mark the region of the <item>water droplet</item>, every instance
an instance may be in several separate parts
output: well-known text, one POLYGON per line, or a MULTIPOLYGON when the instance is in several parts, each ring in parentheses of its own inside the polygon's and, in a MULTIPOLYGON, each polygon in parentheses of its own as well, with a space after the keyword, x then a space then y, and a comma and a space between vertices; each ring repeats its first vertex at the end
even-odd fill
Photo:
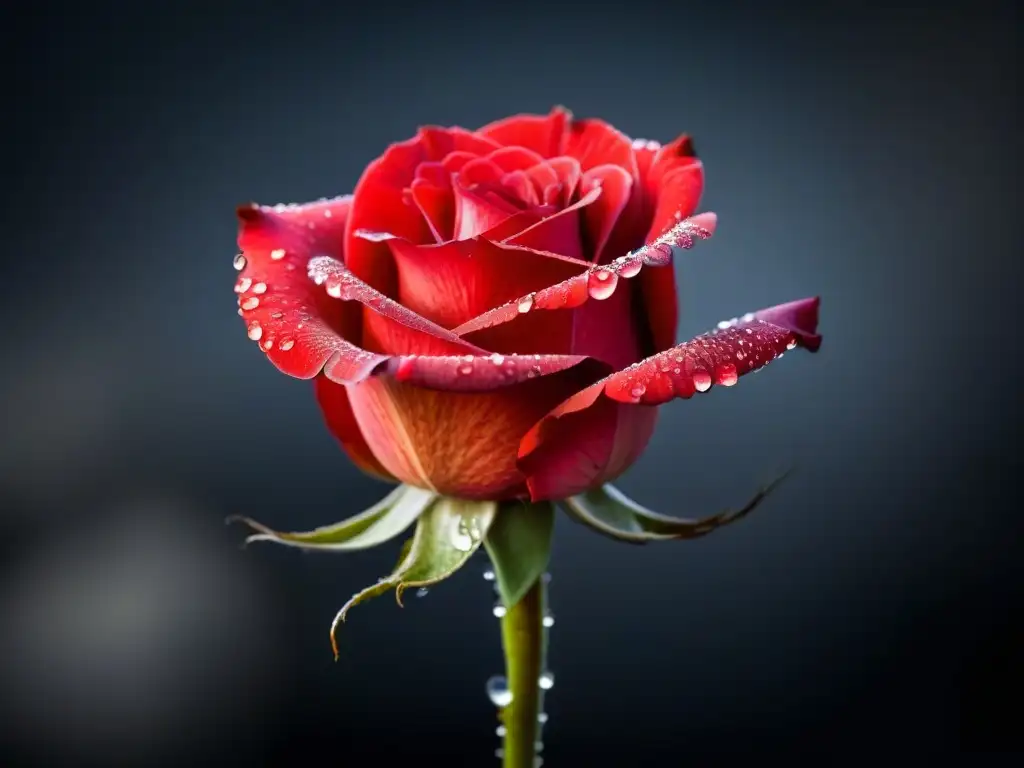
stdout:
POLYGON ((621 265, 617 271, 620 276, 624 278, 631 278, 635 276, 641 271, 642 265, 642 258, 630 255, 622 258, 621 265))
POLYGON ((247 326, 247 335, 250 340, 257 341, 262 337, 262 328, 259 322, 254 321, 247 326))
POLYGON ((538 715, 537 720, 539 724, 543 725, 547 723, 549 719, 548 713, 544 712, 540 712, 538 715))
POLYGON ((793 350, 797 345, 797 339, 794 337, 787 342, 786 349, 789 350, 793 350))
POLYGON ((483 573, 483 577, 485 581, 495 581, 496 577, 495 573, 492 569, 488 568, 483 573))
POLYGON ((266 283, 262 282, 256 282, 252 287, 252 292, 256 294, 262 294, 267 291, 267 287, 266 283))
POLYGON ((542 582, 545 584, 550 584, 552 580, 552 577, 550 573, 546 572, 542 575, 542 582))
POLYGON ((637 383, 632 387, 630 391, 630 395, 634 398, 638 399, 644 395, 646 391, 646 387, 642 384, 637 383))
POLYGON ((240 271, 246 267, 247 261, 245 256, 241 252, 234 257, 233 262, 233 266, 235 270, 240 271))
POLYGON ((252 283, 251 278, 245 277, 241 277, 236 284, 235 288, 235 292, 242 293, 248 290, 252 283))
POLYGON ((608 269, 602 267, 591 272, 588 278, 588 291, 590 296, 597 300, 604 300, 610 297, 616 289, 618 278, 616 274, 608 269))
POLYGON ((533 305, 535 295, 531 294, 522 298, 518 303, 518 312, 523 313, 529 312, 533 305))
POLYGON ((474 367, 472 362, 464 363, 458 367, 458 373, 462 375, 469 375, 473 373, 474 367))
POLYGON ((742 317, 742 321, 746 323, 752 322, 756 319, 754 313, 747 313, 742 317))
POLYGON ((545 628, 550 628, 554 626, 555 620, 554 615, 549 611, 543 616, 542 623, 545 628))
POLYGON ((331 210, 328 209, 324 211, 324 217, 327 218, 331 218, 332 214, 331 210))
POLYGON ((493 676, 487 680, 486 687, 487 695, 494 706, 501 708, 507 707, 513 701, 513 695, 508 686, 505 676, 493 676))
POLYGON ((452 537, 452 546, 459 551, 464 552, 469 552, 473 547, 479 538, 479 525, 474 529, 470 522, 476 523, 475 518, 469 521, 464 517, 460 518, 452 537), (478 534, 474 537, 474 531, 478 534))
MULTIPOLYGON (((544 748, 543 741, 537 740, 534 744, 534 749, 536 753, 542 752, 544 748)), ((536 761, 534 764, 536 765, 536 761)))
POLYGON ((716 377, 717 383, 723 386, 732 386, 737 383, 738 378, 736 366, 731 363, 723 363, 716 368, 716 377))
POLYGON ((261 345, 264 350, 268 351, 272 348, 274 344, 274 340, 272 338, 268 338, 263 341, 261 345))
POLYGON ((741 361, 744 360, 745 356, 743 352, 741 351, 737 351, 735 357, 736 355, 736 359, 741 361))
POLYGON ((527 377, 531 379, 536 377, 541 374, 541 368, 538 366, 533 366, 527 373, 527 377))
POLYGON ((553 673, 549 671, 544 671, 538 679, 538 685, 543 690, 551 690, 554 686, 555 677, 553 673))
POLYGON ((286 254, 286 249, 275 249, 270 251, 270 258, 273 260, 280 260, 284 258, 286 254))
POLYGON ((427 596, 429 592, 428 588, 424 587, 421 587, 416 590, 415 597, 422 598, 427 596))
POLYGON ((503 738, 507 735, 507 730, 506 726, 502 725, 498 725, 496 729, 496 734, 499 738, 503 738))
POLYGON ((290 339, 286 339, 281 341, 279 348, 283 351, 287 351, 291 349, 295 344, 294 340, 290 339))
POLYGON ((504 355, 498 353, 494 353, 489 358, 493 364, 498 365, 502 365, 505 359, 504 355))
POLYGON ((254 296, 250 296, 241 302, 240 307, 244 310, 253 310, 259 306, 259 299, 254 296))
POLYGON ((507 613, 507 609, 505 605, 499 601, 495 603, 492 609, 493 615, 497 618, 503 618, 507 613))
POLYGON ((698 392, 705 392, 710 389, 712 382, 712 377, 708 372, 702 369, 698 369, 693 372, 692 377, 693 385, 698 392))

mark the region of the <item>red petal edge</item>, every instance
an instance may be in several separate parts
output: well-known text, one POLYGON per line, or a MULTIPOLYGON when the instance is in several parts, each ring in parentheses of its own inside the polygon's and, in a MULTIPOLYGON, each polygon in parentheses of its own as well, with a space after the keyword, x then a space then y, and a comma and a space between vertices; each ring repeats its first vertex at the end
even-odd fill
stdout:
MULTIPOLYGON (((591 418, 587 412, 596 407, 603 410, 610 408, 612 404, 656 406, 676 398, 688 399, 698 392, 706 392, 714 386, 733 386, 741 375, 759 370, 798 345, 814 352, 820 347, 821 337, 817 332, 819 298, 814 297, 783 304, 720 323, 716 330, 653 356, 603 379, 573 395, 540 420, 520 441, 519 466, 526 476, 531 495, 535 500, 571 495, 608 480, 613 473, 624 471, 623 461, 598 460, 593 455, 595 446, 584 440, 564 438, 568 433, 579 433, 591 418), (565 479, 566 467, 576 468, 569 479, 565 479)), ((639 452, 630 448, 636 437, 616 435, 617 440, 601 443, 602 456, 610 450, 623 454, 639 452)), ((615 424, 616 414, 611 413, 611 423, 615 424)))
POLYGON ((382 373, 429 388, 472 392, 489 391, 570 368, 584 361, 585 357, 562 355, 493 355, 395 302, 359 279, 339 260, 328 255, 308 256, 326 244, 339 253, 341 246, 339 238, 325 240, 307 224, 330 221, 343 232, 350 197, 336 201, 278 208, 243 206, 238 210, 242 225, 238 241, 244 252, 235 259, 241 273, 235 287, 250 340, 256 341, 277 369, 295 378, 311 379, 321 372, 334 383, 352 384, 382 373), (343 333, 353 335, 358 331, 334 306, 332 299, 359 304, 393 325, 424 337, 421 347, 442 348, 451 354, 431 355, 389 355, 370 352, 345 339, 343 333), (335 205, 331 215, 324 215, 328 203, 335 205))
POLYGON ((710 238, 716 229, 717 217, 714 213, 703 213, 680 222, 662 236, 631 253, 616 259, 607 265, 593 266, 561 282, 521 297, 476 316, 455 328, 454 333, 461 336, 513 321, 520 316, 534 310, 575 309, 590 299, 605 300, 618 289, 620 278, 630 279, 641 273, 643 267, 662 267, 670 264, 675 249, 690 250, 697 240, 710 238))

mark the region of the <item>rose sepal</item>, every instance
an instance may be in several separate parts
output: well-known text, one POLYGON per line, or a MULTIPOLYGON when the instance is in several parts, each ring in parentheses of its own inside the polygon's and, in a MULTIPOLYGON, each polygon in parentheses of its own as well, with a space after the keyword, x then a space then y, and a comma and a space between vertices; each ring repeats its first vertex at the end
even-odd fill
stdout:
POLYGON ((609 483, 563 500, 560 504, 574 520, 605 536, 631 544, 645 544, 654 541, 697 538, 743 518, 755 509, 791 472, 787 471, 762 488, 742 507, 723 511, 703 518, 686 518, 664 515, 646 508, 630 498, 609 483))
POLYGON ((409 588, 427 588, 447 579, 467 562, 481 545, 498 511, 498 502, 435 497, 428 507, 418 518, 415 533, 403 546, 398 564, 392 572, 374 584, 358 592, 340 609, 331 625, 330 638, 336 659, 338 655, 336 632, 352 607, 394 589, 397 602, 402 606, 402 593, 409 588))
POLYGON ((306 532, 280 532, 248 517, 237 515, 229 517, 226 522, 242 522, 257 532, 246 537, 245 544, 264 541, 310 550, 323 551, 354 551, 370 548, 387 542, 407 530, 437 498, 436 493, 402 484, 376 504, 362 512, 339 522, 306 532))
POLYGON ((549 563, 552 543, 556 510, 554 504, 547 502, 530 503, 521 500, 502 503, 484 541, 484 545, 493 567, 496 587, 502 603, 509 610, 517 604, 538 579, 542 578, 549 563))

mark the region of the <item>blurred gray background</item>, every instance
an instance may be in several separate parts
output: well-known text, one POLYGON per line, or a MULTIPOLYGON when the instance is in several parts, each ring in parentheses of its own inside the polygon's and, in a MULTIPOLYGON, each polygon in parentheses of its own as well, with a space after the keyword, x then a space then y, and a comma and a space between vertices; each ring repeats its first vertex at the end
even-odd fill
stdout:
POLYGON ((999 697, 1012 701, 1021 686, 1020 508, 1009 477, 1020 476, 1017 320, 1019 300, 1017 10, 1008 4, 913 11, 700 4, 306 4, 27 4, 0 12, 5 70, 4 212, 0 474, 0 761, 5 765, 197 765, 233 759, 260 765, 371 765, 416 757, 449 765, 493 765, 495 715, 483 684, 502 664, 482 560, 400 611, 386 598, 353 611, 335 664, 326 639, 330 618, 349 595, 391 568, 397 546, 339 558, 265 546, 239 550, 243 530, 222 525, 231 512, 294 529, 332 522, 375 502, 388 488, 357 473, 323 427, 310 385, 280 375, 245 337, 232 292, 236 203, 301 201, 350 191, 365 163, 424 123, 479 125, 508 114, 564 105, 646 139, 692 133, 709 175, 702 208, 720 213, 719 233, 678 265, 685 338, 728 316, 819 293, 825 342, 819 355, 796 354, 734 388, 666 406, 651 448, 620 485, 651 508, 699 515, 737 504, 786 465, 799 470, 752 518, 703 540, 639 548, 618 545, 560 519, 552 569, 554 691, 548 696, 547 765, 728 765, 766 757, 831 764, 905 751, 915 756, 1016 746, 1018 733, 999 697))

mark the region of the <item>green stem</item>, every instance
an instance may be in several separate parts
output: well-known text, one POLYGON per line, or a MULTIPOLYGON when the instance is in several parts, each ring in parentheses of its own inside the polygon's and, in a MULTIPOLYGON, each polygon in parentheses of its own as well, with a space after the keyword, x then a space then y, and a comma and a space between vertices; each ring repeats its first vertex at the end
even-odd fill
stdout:
POLYGON ((539 680, 544 668, 546 648, 546 631, 543 625, 545 597, 544 581, 542 576, 515 605, 509 608, 501 620, 502 639, 506 663, 506 675, 508 688, 513 700, 501 711, 505 730, 503 768, 533 768, 535 755, 535 744, 538 740, 538 717, 541 711, 543 695, 539 680))

